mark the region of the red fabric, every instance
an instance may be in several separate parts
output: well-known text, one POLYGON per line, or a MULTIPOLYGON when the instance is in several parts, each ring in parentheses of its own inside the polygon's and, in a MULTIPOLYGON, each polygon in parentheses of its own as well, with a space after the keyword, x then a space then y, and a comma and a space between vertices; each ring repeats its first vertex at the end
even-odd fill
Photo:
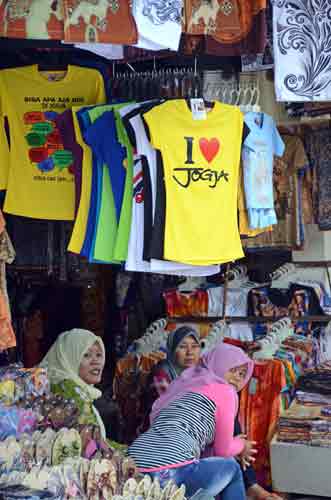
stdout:
POLYGON ((241 391, 240 406, 240 420, 243 432, 246 433, 249 439, 257 442, 257 446, 258 451, 256 461, 254 465, 256 472, 259 484, 271 485, 270 465, 269 446, 275 431, 280 414, 281 406, 281 392, 286 386, 286 380, 284 367, 282 362, 278 360, 271 360, 266 362, 256 362, 252 378, 249 384, 241 391))
POLYGON ((203 290, 198 290, 188 293, 182 293, 178 291, 174 290, 174 291, 165 292, 163 295, 166 303, 167 315, 170 317, 193 316, 204 316, 208 315, 208 293, 203 290))

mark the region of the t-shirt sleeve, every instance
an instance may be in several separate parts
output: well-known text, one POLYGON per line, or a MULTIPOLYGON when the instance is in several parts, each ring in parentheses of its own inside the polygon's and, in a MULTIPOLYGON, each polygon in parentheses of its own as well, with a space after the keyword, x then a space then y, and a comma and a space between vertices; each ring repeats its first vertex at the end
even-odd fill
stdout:
POLYGON ((223 384, 215 384, 215 387, 211 387, 207 394, 205 391, 201 391, 213 400, 216 405, 215 416, 215 436, 213 446, 214 456, 229 457, 235 456, 242 452, 244 445, 244 440, 234 436, 235 419, 237 410, 236 395, 234 390, 231 386, 223 384))
POLYGON ((106 112, 96 119, 84 132, 83 136, 85 141, 91 148, 102 163, 106 163, 106 150, 107 148, 111 149, 112 145, 111 134, 105 134, 104 131, 106 130, 110 130, 110 126, 111 115, 110 117, 111 112, 106 112))
POLYGON ((160 119, 160 114, 157 106, 148 112, 143 114, 142 116, 144 123, 147 127, 146 131, 152 146, 156 149, 160 149, 159 131, 160 119))
POLYGON ((3 190, 7 188, 8 175, 9 171, 9 147, 5 127, 5 111, 3 105, 4 96, 3 89, 3 83, 0 75, 0 190, 3 190))
POLYGON ((104 80, 102 76, 98 71, 97 74, 97 87, 96 100, 96 104, 104 104, 107 102, 106 97, 105 87, 104 80))
POLYGON ((275 124, 273 124, 273 151, 275 155, 279 157, 283 156, 285 149, 285 145, 279 133, 275 124))

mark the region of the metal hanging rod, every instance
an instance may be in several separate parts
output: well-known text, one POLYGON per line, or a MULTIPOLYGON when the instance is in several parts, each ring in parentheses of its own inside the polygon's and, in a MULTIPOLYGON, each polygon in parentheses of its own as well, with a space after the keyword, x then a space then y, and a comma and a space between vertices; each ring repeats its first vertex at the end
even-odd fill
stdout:
POLYGON ((173 317, 167 318, 167 321, 171 323, 210 323, 219 321, 223 320, 226 322, 231 322, 235 323, 240 322, 261 323, 270 322, 275 322, 285 318, 289 318, 294 322, 302 321, 317 322, 321 323, 331 321, 331 315, 304 315, 306 316, 294 317, 288 316, 266 317, 244 316, 227 316, 224 318, 221 316, 202 316, 196 317, 192 316, 180 317, 173 317))

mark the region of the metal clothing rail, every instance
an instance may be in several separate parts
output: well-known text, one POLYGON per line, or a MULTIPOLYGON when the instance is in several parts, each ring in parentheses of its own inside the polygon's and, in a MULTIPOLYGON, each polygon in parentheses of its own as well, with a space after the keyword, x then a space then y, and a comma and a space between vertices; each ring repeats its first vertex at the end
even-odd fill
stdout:
POLYGON ((226 316, 225 318, 220 316, 198 316, 196 317, 192 316, 170 317, 167 318, 167 321, 171 323, 208 323, 215 322, 223 320, 230 323, 241 322, 259 323, 264 322, 275 322, 285 318, 289 318, 293 321, 305 321, 325 323, 331 320, 331 315, 306 315, 297 317, 287 316, 268 317, 266 316, 262 317, 252 316, 226 316))

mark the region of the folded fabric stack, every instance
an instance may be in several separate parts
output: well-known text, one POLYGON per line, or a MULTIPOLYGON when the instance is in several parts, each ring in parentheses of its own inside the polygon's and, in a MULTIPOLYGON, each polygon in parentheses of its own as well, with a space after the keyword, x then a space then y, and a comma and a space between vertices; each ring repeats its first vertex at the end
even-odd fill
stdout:
POLYGON ((296 386, 299 391, 303 391, 306 393, 314 393, 314 394, 330 396, 331 400, 331 369, 326 364, 322 364, 314 369, 308 370, 298 379, 296 386))
POLYGON ((300 404, 309 406, 310 405, 331 405, 331 396, 324 395, 316 393, 305 392, 301 391, 297 391, 296 394, 296 398, 297 400, 300 404))
POLYGON ((311 422, 307 421, 303 421, 298 419, 290 419, 281 417, 279 424, 278 431, 278 440, 284 442, 309 445, 311 440, 311 422))
POLYGON ((322 446, 327 447, 331 446, 331 419, 325 409, 330 410, 330 406, 326 407, 317 403, 306 405, 296 400, 287 411, 286 410, 280 418, 278 425, 278 440, 284 442, 309 445, 314 446, 322 446))
POLYGON ((311 433, 311 442, 312 446, 331 447, 331 421, 319 420, 312 422, 311 433))
POLYGON ((298 378, 296 385, 296 393, 295 400, 289 409, 284 412, 279 421, 278 428, 278 441, 300 444, 304 444, 312 446, 331 447, 331 371, 329 365, 320 365, 314 369, 306 370, 303 375, 298 378))

